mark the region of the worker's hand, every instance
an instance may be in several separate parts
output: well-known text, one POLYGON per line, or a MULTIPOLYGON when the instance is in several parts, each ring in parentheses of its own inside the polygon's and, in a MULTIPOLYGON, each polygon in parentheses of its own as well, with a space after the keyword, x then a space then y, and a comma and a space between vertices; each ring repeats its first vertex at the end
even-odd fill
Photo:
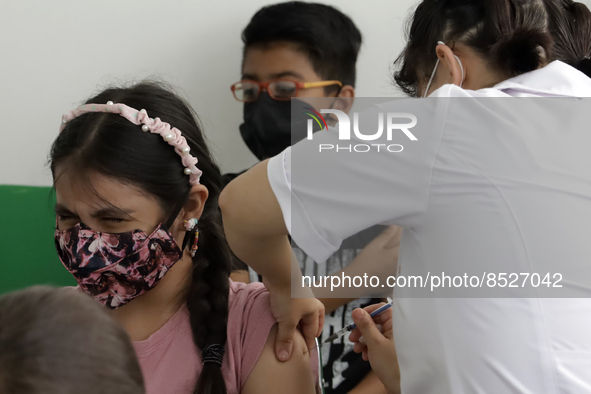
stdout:
POLYGON ((291 289, 276 289, 267 287, 270 292, 271 310, 278 324, 278 329, 275 347, 277 358, 281 361, 286 361, 290 359, 292 352, 294 335, 298 325, 305 339, 309 350, 315 346, 315 338, 319 336, 324 325, 325 308, 323 304, 315 298, 291 298, 291 289))
POLYGON ((363 359, 370 362, 372 369, 379 378, 386 388, 389 394, 396 394, 400 393, 400 375, 395 345, 393 340, 392 321, 392 309, 389 309, 372 319, 369 313, 381 307, 384 303, 369 306, 363 309, 355 309, 352 313, 353 319, 357 327, 351 333, 349 338, 354 344, 354 351, 362 354, 363 359))

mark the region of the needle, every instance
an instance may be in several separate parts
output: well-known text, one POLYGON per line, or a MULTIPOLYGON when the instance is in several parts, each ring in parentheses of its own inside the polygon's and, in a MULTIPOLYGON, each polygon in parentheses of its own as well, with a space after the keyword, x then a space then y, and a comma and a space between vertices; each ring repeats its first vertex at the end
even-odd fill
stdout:
MULTIPOLYGON (((331 342, 343 336, 348 332, 356 328, 356 324, 352 323, 328 337, 325 341, 311 349, 307 350, 309 352, 315 349, 321 345, 325 343, 331 342)), ((387 297, 388 303, 377 309, 369 314, 372 318, 379 315, 388 309, 392 307, 393 302, 392 298, 387 297)))

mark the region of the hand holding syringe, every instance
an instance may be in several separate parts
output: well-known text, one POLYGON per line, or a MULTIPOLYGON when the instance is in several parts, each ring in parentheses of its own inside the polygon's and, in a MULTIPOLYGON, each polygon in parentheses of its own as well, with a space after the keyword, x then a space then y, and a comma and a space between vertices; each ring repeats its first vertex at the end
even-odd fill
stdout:
MULTIPOLYGON (((320 344, 321 345, 325 343, 331 342, 342 337, 348 332, 352 331, 356 328, 356 324, 352 323, 328 337, 325 341, 320 344)), ((369 314, 372 318, 379 315, 388 309, 392 307, 393 301, 391 298, 388 298, 388 303, 384 305, 369 314)), ((317 346, 308 350, 310 351, 314 350, 317 346)))
POLYGON ((352 313, 352 317, 357 326, 349 336, 349 340, 354 343, 354 352, 362 354, 363 359, 370 362, 372 369, 380 380, 384 385, 388 394, 400 394, 400 373, 393 334, 393 318, 392 309, 388 310, 380 315, 379 320, 381 327, 378 327, 370 312, 381 308, 381 305, 371 305, 362 309, 355 309, 352 313))

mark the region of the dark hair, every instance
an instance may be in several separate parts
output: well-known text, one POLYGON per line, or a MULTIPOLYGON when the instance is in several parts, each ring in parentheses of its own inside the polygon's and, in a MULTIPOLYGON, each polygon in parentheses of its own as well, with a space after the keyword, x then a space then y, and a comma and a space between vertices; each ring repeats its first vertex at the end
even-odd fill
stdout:
POLYGON ((439 39, 452 47, 454 43, 461 43, 473 49, 498 71, 511 77, 532 71, 544 65, 550 60, 553 40, 548 27, 548 17, 543 0, 423 0, 415 10, 407 37, 407 45, 395 63, 401 67, 394 77, 399 88, 408 95, 416 96, 419 77, 427 79, 436 62, 435 48, 439 39))
POLYGON ((325 80, 339 80, 345 85, 355 86, 356 74, 356 62, 362 39, 361 34, 351 19, 347 16, 333 7, 321 4, 293 1, 266 6, 260 9, 252 18, 242 33, 242 40, 244 44, 244 54, 252 46, 265 46, 271 43, 284 41, 296 44, 308 57, 316 73, 325 80))
POLYGON ((550 31, 554 39, 555 44, 553 48, 552 60, 560 60, 578 69, 591 78, 591 12, 586 5, 568 0, 545 0, 547 11, 548 9, 550 31))
MULTIPOLYGON (((200 182, 209 190, 209 196, 198 224, 200 234, 198 252, 193 259, 192 281, 187 296, 187 302, 195 345, 201 350, 212 344, 225 345, 227 337, 229 282, 231 259, 228 246, 223 231, 218 201, 222 186, 221 174, 210 153, 203 134, 189 105, 169 90, 154 82, 143 82, 127 88, 108 88, 85 103, 105 103, 109 101, 125 104, 136 109, 145 109, 150 117, 159 118, 180 130, 190 146, 191 154, 198 159, 198 167, 203 173, 200 182)), ((155 197, 167 215, 163 222, 178 210, 178 206, 186 200, 191 188, 188 176, 184 174, 180 156, 159 135, 142 132, 140 128, 117 114, 103 113, 86 113, 69 122, 54 143, 50 154, 51 168, 55 178, 56 165, 67 166, 67 171, 82 174, 92 171, 135 186, 155 197)), ((226 389, 220 366, 214 363, 204 363, 194 392, 201 394, 225 394, 226 389)))
POLYGON ((101 305, 88 296, 73 289, 56 288, 37 286, 0 296, 0 392, 4 394, 98 394, 114 392, 124 394, 140 394, 145 392, 141 369, 126 331, 109 316, 101 305))

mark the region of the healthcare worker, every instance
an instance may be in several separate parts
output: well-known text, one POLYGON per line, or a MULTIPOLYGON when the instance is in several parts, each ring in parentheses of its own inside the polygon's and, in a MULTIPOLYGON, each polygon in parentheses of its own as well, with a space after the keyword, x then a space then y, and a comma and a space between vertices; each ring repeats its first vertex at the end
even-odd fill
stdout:
MULTIPOLYGON (((323 167, 314 162, 314 176, 295 178, 292 169, 318 157, 308 153, 321 142, 335 145, 341 142, 333 130, 323 130, 257 166, 230 183, 220 198, 227 238, 234 252, 266 278, 275 315, 280 324, 276 350, 280 359, 289 358, 291 332, 299 321, 308 336, 317 329, 319 308, 314 299, 290 299, 290 256, 288 230, 298 245, 319 262, 326 258, 346 236, 375 223, 396 224, 404 228, 399 261, 402 273, 464 269, 483 273, 524 272, 541 274, 569 269, 589 269, 591 253, 587 243, 591 232, 591 157, 587 150, 591 143, 590 114, 576 97, 591 96, 591 78, 570 65, 555 59, 560 41, 553 40, 556 8, 573 14, 565 19, 573 29, 588 29, 589 11, 582 5, 560 0, 451 0, 445 1, 423 0, 416 9, 395 82, 408 94, 431 99, 394 101, 377 110, 417 114, 416 141, 406 141, 404 154, 372 155, 360 164, 349 155, 333 154, 323 167)), ((497 298, 397 298, 393 310, 393 325, 403 393, 591 393, 591 303, 589 299, 526 297, 513 288, 497 298)), ((573 65, 588 71, 591 46, 582 41, 572 43, 573 65)), ((563 288, 590 297, 590 285, 571 280, 562 282, 563 288)))

